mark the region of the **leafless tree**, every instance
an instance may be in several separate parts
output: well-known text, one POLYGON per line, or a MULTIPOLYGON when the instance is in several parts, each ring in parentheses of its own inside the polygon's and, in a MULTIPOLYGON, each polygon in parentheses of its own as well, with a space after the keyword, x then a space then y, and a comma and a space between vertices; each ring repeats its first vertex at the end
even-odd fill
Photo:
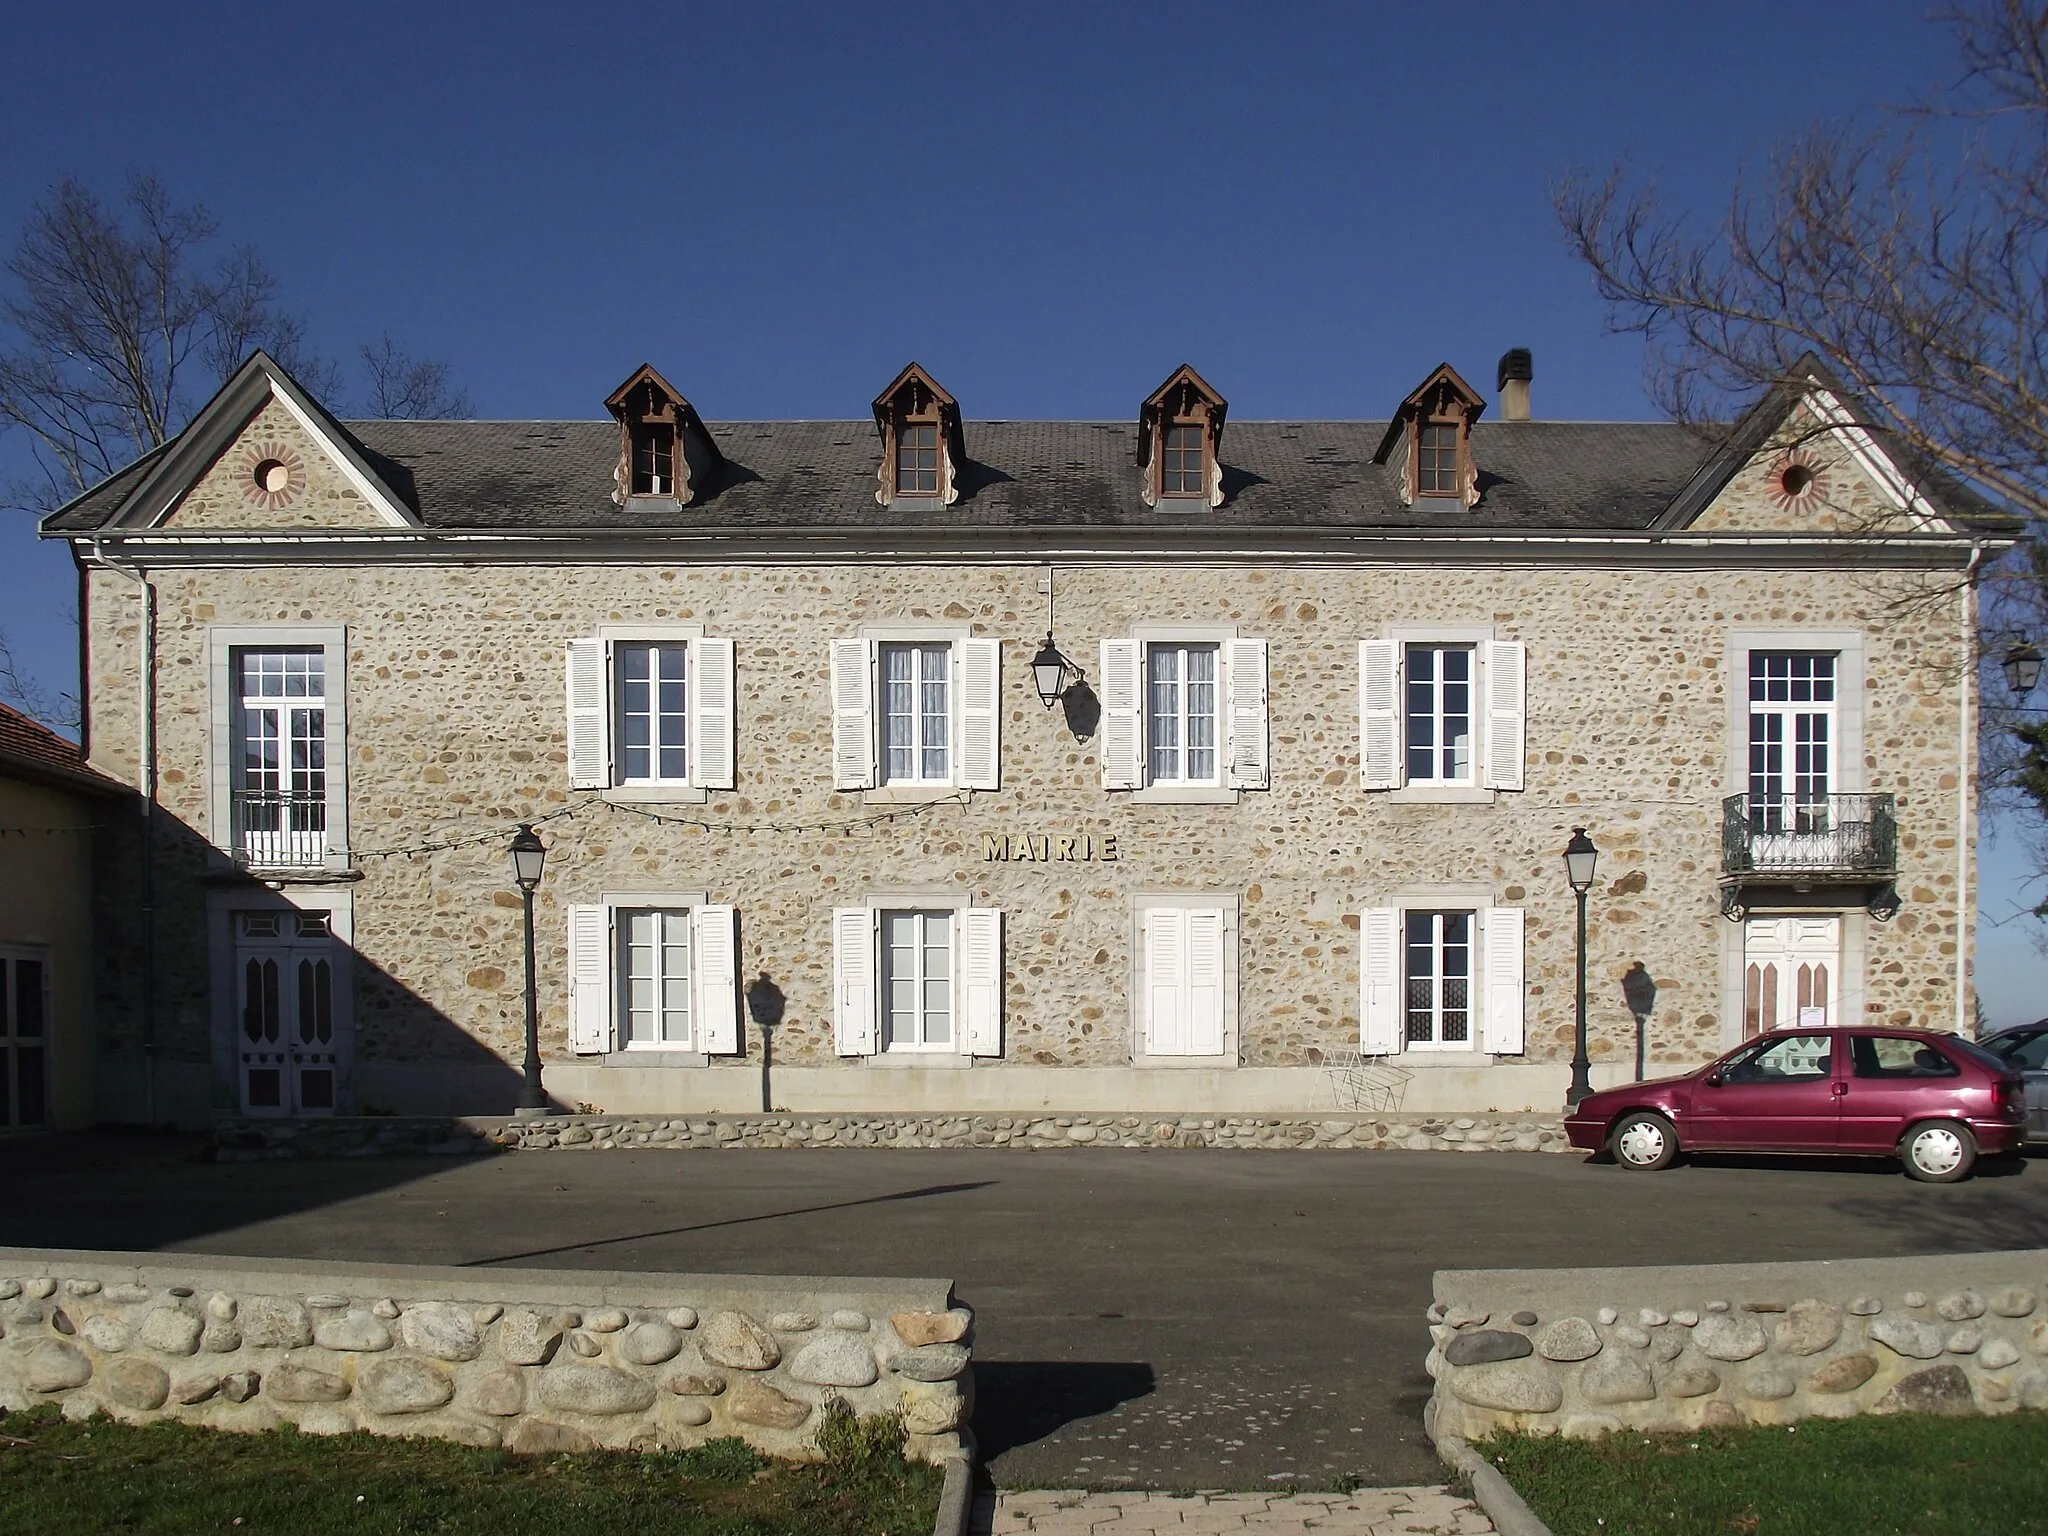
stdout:
POLYGON ((56 692, 45 687, 18 665, 4 631, 0 631, 0 700, 51 729, 67 734, 75 733, 81 725, 80 703, 75 695, 56 692))
POLYGON ((387 333, 377 342, 360 348, 365 381, 364 408, 367 415, 382 419, 424 420, 465 418, 473 414, 474 407, 467 392, 452 384, 450 365, 443 359, 417 359, 400 349, 387 333))

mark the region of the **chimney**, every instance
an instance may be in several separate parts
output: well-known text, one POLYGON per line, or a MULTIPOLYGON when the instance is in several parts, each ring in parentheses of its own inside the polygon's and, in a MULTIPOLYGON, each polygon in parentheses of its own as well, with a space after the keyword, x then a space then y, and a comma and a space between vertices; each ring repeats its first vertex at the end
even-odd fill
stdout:
POLYGON ((1533 376, 1532 352, 1526 348, 1513 348, 1502 355, 1498 365, 1497 386, 1500 396, 1500 412, 1502 421, 1526 421, 1530 419, 1530 386, 1533 376))

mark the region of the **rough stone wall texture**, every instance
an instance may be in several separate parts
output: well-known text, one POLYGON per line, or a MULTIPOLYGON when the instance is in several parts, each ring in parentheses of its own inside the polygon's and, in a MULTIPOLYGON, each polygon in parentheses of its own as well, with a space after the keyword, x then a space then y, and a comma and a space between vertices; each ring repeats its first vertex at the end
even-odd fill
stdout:
POLYGON ((1752 532, 1897 533, 1915 531, 1887 493, 1857 464, 1848 446, 1818 431, 1816 420, 1802 410, 1789 419, 1770 445, 1743 467, 1691 527, 1697 532, 1752 532), (1814 476, 1802 495, 1789 496, 1783 478, 1784 471, 1796 463, 1814 476))
POLYGON ((291 1423, 303 1432, 420 1435, 518 1451, 681 1448, 733 1434, 774 1455, 808 1456, 822 1406, 836 1396, 861 1415, 901 1413, 913 1456, 936 1460, 959 1449, 958 1429, 972 1411, 972 1317, 944 1281, 753 1277, 340 1265, 60 1250, 0 1249, 0 1410, 56 1401, 69 1418, 104 1412, 129 1423, 174 1418, 248 1432, 291 1423))
POLYGON ((1586 1438, 1620 1429, 1678 1429, 1910 1411, 1965 1414, 2048 1407, 2048 1319, 2041 1311, 2048 1250, 1884 1260, 1620 1269, 1438 1272, 1428 1316, 1432 1345, 1425 1365, 1437 1384, 1424 1416, 1431 1435, 1478 1439, 1499 1428, 1586 1438))
POLYGON ((281 400, 273 396, 251 419, 238 436, 163 520, 165 526, 178 529, 304 529, 379 528, 389 526, 388 519, 363 496, 281 400), (277 497, 257 497, 252 474, 258 463, 274 458, 282 462, 290 473, 289 488, 277 497))
MULTIPOLYGON (((1693 1062, 1721 1049, 1720 801, 1731 785, 1727 637, 1734 628, 1853 629, 1866 634, 1865 787, 1898 795, 1901 915, 1870 929, 1862 1017, 1940 1026, 1953 1017, 1956 920, 1955 602, 1906 618, 1888 607, 1920 578, 1814 571, 1100 565, 1061 570, 1057 627, 1064 646, 1092 670, 1097 638, 1157 622, 1226 624, 1270 642, 1272 788, 1227 805, 1141 804, 1101 788, 1096 749, 1035 701, 1026 664, 1043 620, 1038 568, 996 565, 385 567, 160 571, 161 778, 166 830, 159 1022, 167 1059, 208 1060, 201 870, 208 827, 205 661, 209 625, 346 624, 353 840, 365 853, 484 833, 485 845, 410 858, 365 857, 355 899, 359 1059, 394 1063, 516 1061, 520 1054, 519 907, 501 852, 512 822, 560 812, 538 901, 543 1048, 565 1052, 565 907, 609 890, 701 890, 740 909, 743 977, 770 976, 788 999, 775 1050, 784 1063, 832 1063, 830 908, 879 889, 935 886, 1007 912, 1006 1065, 1084 1066, 1128 1061, 1134 893, 1225 891, 1241 898, 1241 1057, 1252 1066, 1316 1066, 1357 1048, 1357 912, 1413 887, 1454 882, 1527 909, 1527 1060, 1564 1060, 1572 1028, 1573 908, 1557 856, 1574 825, 1587 824, 1604 852, 1589 924, 1593 1056, 1621 1062, 1635 1045, 1619 979, 1641 961, 1658 983, 1650 1059, 1693 1062), (693 621, 739 642, 739 788, 669 812, 733 831, 664 824, 566 785, 562 644, 605 623, 693 621), (1003 787, 963 805, 881 807, 832 789, 827 642, 873 623, 936 619, 1003 640, 1003 787), (1529 646, 1527 789, 1484 804, 1408 804, 1359 789, 1357 639, 1412 622, 1488 626, 1529 646), (984 833, 1116 833, 1124 857, 1112 864, 984 863, 984 833), (893 808, 900 820, 851 830, 746 831, 751 824, 846 824, 893 808)), ((133 773, 137 606, 128 583, 97 576, 88 612, 96 767, 133 773)))

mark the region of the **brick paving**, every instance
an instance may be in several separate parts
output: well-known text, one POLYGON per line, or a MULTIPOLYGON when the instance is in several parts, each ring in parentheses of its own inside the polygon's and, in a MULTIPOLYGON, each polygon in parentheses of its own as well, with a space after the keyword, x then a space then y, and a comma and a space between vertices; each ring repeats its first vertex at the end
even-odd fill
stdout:
POLYGON ((1474 1504, 1444 1487, 1366 1488, 1350 1494, 1168 1493, 1090 1493, 1071 1491, 999 1491, 981 1496, 969 1528, 973 1536, 1203 1536, 1401 1536, 1484 1536, 1496 1528, 1474 1504))

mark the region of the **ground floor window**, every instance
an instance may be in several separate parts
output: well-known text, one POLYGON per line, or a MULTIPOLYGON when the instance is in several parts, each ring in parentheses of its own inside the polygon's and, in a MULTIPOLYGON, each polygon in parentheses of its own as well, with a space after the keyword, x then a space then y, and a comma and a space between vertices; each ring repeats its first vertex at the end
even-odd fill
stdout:
POLYGON ((883 1021, 884 1050, 953 1049, 954 1040, 954 912, 932 910, 883 910, 879 915, 883 1021))
POLYGON ((1222 1057, 1231 1054, 1229 1032, 1233 1004, 1235 923, 1233 909, 1225 905, 1163 905, 1141 907, 1138 918, 1140 1043, 1145 1055, 1160 1057, 1222 1057))
POLYGON ((1003 913, 991 908, 926 905, 913 897, 898 903, 880 895, 870 905, 834 909, 832 922, 835 1042, 841 1057, 935 1055, 1000 1056, 1004 996, 1003 913))
POLYGON ((615 1052, 657 1051, 727 1054, 739 1052, 738 919, 735 907, 705 902, 701 893, 654 892, 619 896, 569 907, 570 1047, 578 1055, 608 1055, 615 1052))
POLYGON ((622 909, 617 913, 622 1041, 627 1048, 657 1046, 688 1049, 692 1035, 690 916, 684 909, 622 909))
POLYGON ((22 948, 0 948, 0 1128, 33 1127, 48 1123, 48 1060, 47 1039, 49 968, 46 952, 22 948))
POLYGON ((1473 913, 1469 911, 1438 911, 1408 910, 1404 915, 1405 1037, 1409 1046, 1465 1046, 1472 1040, 1473 913))

